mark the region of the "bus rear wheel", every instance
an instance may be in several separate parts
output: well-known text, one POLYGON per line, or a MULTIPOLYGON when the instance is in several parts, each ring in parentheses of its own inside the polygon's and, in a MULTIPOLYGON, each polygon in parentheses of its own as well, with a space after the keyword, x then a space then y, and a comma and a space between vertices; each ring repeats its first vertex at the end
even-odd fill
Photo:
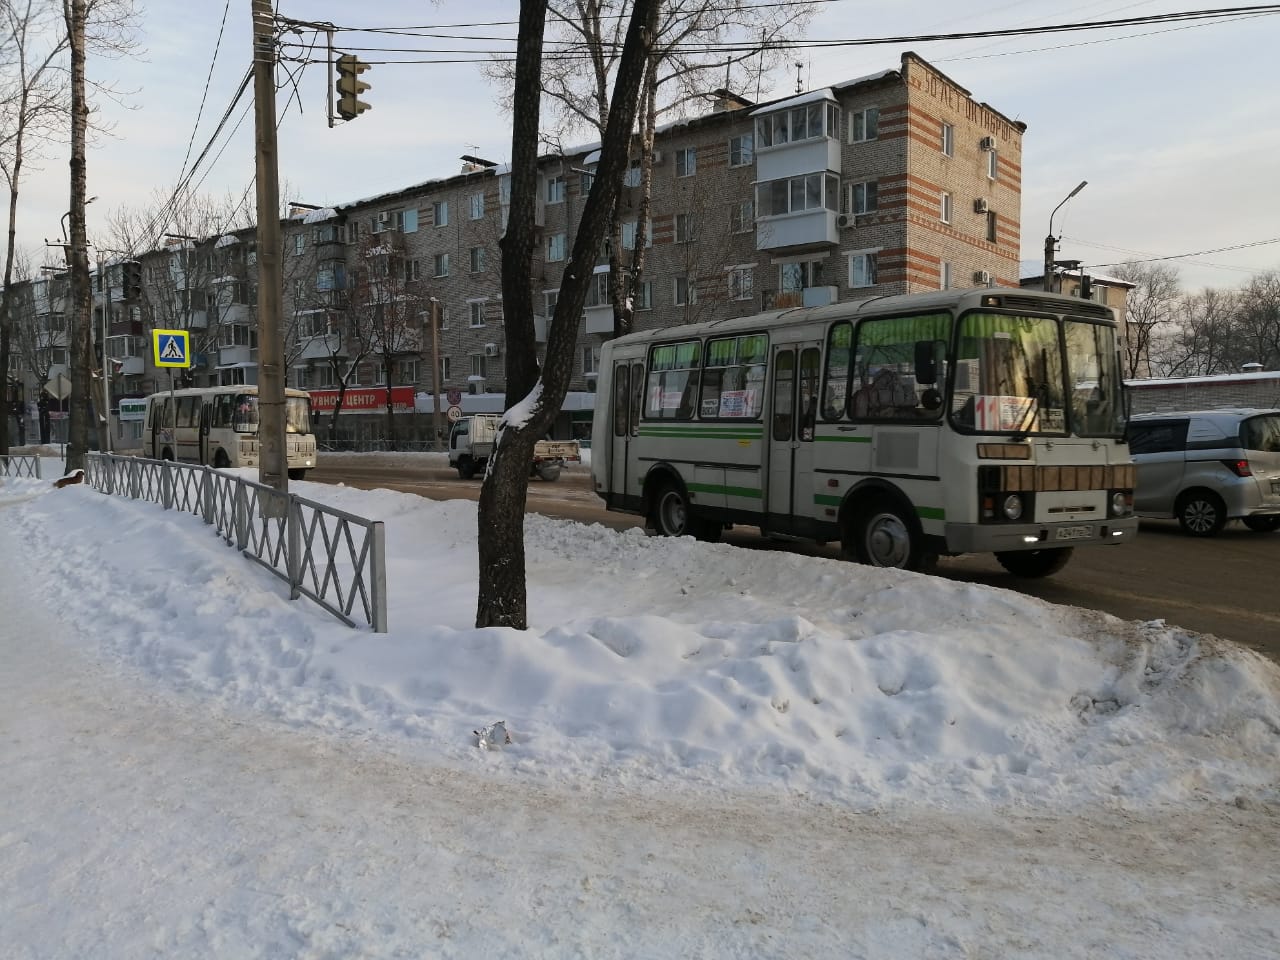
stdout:
POLYGON ((228 468, 230 464, 229 458, 225 451, 220 449, 215 455, 213 465, 216 468, 228 468))
POLYGON ((297 480, 299 481, 304 479, 307 472, 305 468, 293 468, 288 470, 288 476, 290 480, 297 480))
POLYGON ((1072 556, 1074 547, 1057 548, 1023 551, 998 552, 994 555, 1004 569, 1015 576, 1026 578, 1043 578, 1054 574, 1062 570, 1072 556))

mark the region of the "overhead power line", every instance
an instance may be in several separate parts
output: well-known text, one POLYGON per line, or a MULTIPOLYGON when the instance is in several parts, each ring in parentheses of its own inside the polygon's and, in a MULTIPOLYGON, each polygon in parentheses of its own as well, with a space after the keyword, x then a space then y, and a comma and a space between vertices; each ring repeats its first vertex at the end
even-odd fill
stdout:
MULTIPOLYGON (((1280 243, 1280 237, 1270 239, 1226 246, 1183 254, 1150 257, 1134 260, 1120 261, 1105 263, 1086 264, 1085 268, 1113 267, 1122 265, 1129 262, 1144 263, 1183 259, 1214 254, 1224 252, 1258 247, 1273 244, 1280 243)), ((1094 245, 1083 241, 1079 241, 1088 245, 1094 245)))

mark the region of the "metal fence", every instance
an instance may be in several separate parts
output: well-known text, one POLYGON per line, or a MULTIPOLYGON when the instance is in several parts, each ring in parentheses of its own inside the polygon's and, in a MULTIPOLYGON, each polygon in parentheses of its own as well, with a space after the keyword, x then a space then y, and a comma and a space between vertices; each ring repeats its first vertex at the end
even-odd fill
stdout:
POLYGON ((283 495, 270 487, 230 475, 210 467, 116 455, 88 454, 85 480, 103 493, 145 500, 200 516, 226 542, 288 583, 292 600, 303 594, 352 627, 361 619, 380 634, 388 631, 384 526, 381 521, 373 521, 294 495, 283 495))
POLYGON ((9 476, 17 478, 29 477, 30 478, 41 479, 41 465, 39 456, 18 456, 2 455, 0 459, 0 476, 9 476))

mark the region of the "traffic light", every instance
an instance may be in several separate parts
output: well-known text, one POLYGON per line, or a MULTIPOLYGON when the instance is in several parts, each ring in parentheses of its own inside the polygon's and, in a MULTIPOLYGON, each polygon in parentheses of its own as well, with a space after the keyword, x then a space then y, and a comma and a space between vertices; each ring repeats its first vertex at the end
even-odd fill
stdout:
POLYGON ((359 75, 369 69, 369 65, 359 60, 354 54, 344 54, 337 59, 338 78, 335 87, 339 95, 336 113, 345 120, 353 119, 366 110, 370 109, 370 105, 358 99, 359 95, 371 88, 369 84, 360 80, 359 75))

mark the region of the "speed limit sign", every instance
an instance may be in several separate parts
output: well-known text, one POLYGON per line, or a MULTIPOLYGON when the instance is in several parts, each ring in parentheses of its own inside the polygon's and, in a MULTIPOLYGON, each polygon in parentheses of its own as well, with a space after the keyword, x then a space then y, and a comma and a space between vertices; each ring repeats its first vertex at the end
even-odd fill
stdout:
POLYGON ((450 422, 456 422, 462 417, 462 411, 460 407, 456 405, 450 405, 447 410, 447 417, 450 422))

